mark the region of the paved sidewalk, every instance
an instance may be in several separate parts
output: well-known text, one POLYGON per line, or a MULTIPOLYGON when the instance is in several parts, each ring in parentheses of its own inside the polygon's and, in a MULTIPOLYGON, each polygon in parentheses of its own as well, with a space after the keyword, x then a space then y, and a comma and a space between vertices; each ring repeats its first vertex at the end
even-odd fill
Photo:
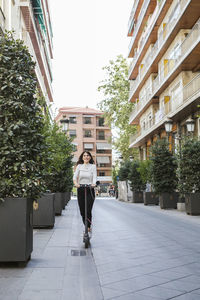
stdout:
POLYGON ((79 300, 83 299, 92 300, 99 300, 103 298, 93 257, 90 249, 86 249, 85 256, 79 256, 81 250, 85 250, 82 242, 83 228, 77 206, 77 201, 71 200, 61 216, 56 216, 56 223, 54 229, 48 230, 49 229, 34 230, 34 242, 32 255, 30 260, 25 268, 19 268, 12 265, 9 267, 0 268, 0 300, 69 300, 79 300))
POLYGON ((0 266, 0 300, 106 300, 110 299, 123 300, 154 300, 159 299, 196 300, 200 299, 200 242, 199 238, 200 226, 200 217, 192 217, 175 210, 162 210, 156 206, 146 206, 138 204, 120 202, 113 199, 96 199, 94 207, 94 220, 92 243, 91 249, 85 250, 82 241, 83 228, 77 205, 77 201, 71 200, 61 216, 56 217, 56 224, 54 229, 48 230, 34 230, 34 249, 31 260, 25 268, 7 267, 0 266))

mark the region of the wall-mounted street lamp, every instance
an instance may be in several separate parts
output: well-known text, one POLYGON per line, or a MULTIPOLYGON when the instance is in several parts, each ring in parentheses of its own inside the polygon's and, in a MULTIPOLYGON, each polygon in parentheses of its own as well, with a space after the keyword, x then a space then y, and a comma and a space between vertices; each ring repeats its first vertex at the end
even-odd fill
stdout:
POLYGON ((165 130, 168 134, 172 132, 173 121, 170 119, 168 119, 166 120, 164 126, 165 124, 165 130))
POLYGON ((194 119, 188 118, 190 119, 187 119, 185 123, 187 127, 187 131, 190 133, 193 133, 194 131, 195 123, 194 119))
MULTIPOLYGON (((194 119, 189 118, 189 120, 188 118, 185 122, 187 128, 187 132, 189 133, 193 133, 194 131, 195 123, 194 119)), ((164 125, 165 125, 165 130, 168 134, 172 132, 173 121, 171 119, 167 119, 164 125)))
POLYGON ((69 119, 63 119, 61 120, 60 121, 60 122, 62 126, 62 131, 66 132, 68 129, 69 123, 69 119))

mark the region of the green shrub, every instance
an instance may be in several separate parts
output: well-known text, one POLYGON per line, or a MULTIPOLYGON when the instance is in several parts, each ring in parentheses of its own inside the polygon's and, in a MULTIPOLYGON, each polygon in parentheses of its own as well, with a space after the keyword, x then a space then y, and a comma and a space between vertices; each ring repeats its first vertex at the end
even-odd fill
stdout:
POLYGON ((153 187, 156 193, 170 192, 174 192, 176 190, 178 181, 176 174, 177 164, 177 160, 169 150, 169 146, 165 139, 156 141, 152 148, 151 165, 151 171, 152 181, 153 187))
POLYGON ((186 140, 182 147, 182 156, 180 162, 180 182, 179 187, 180 191, 182 194, 195 192, 200 192, 200 141, 193 139, 191 140, 186 140))
POLYGON ((38 198, 44 189, 44 183, 43 179, 44 171, 44 158, 47 148, 45 140, 43 136, 44 124, 44 120, 41 106, 37 100, 36 93, 36 86, 37 82, 35 74, 35 65, 27 48, 21 40, 15 40, 12 33, 8 32, 0 38, 0 130, 0 196, 1 200, 7 197, 19 197, 38 198))
POLYGON ((138 169, 139 169, 140 163, 139 161, 134 161, 131 163, 130 170, 128 178, 130 182, 131 190, 136 192, 137 191, 141 191, 145 190, 145 188, 146 184, 143 181, 140 173, 138 169))

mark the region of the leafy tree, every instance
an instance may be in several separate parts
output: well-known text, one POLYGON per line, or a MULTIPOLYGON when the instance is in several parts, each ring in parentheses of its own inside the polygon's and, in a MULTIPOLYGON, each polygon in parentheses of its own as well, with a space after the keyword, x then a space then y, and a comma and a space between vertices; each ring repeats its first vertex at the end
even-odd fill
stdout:
POLYGON ((115 165, 112 170, 112 181, 114 185, 115 189, 116 192, 118 189, 118 181, 117 180, 119 169, 118 165, 115 165))
POLYGON ((138 169, 139 169, 140 163, 140 162, 136 160, 132 162, 131 165, 129 173, 128 178, 130 182, 131 190, 135 192, 143 191, 144 190, 146 185, 143 181, 140 173, 138 169))
POLYGON ((145 161, 141 161, 140 160, 139 165, 138 169, 137 169, 140 174, 142 180, 145 185, 148 183, 151 183, 151 160, 143 160, 145 161))
POLYGON ((72 166, 73 168, 72 159, 73 155, 72 154, 74 149, 72 144, 71 139, 62 132, 61 133, 60 129, 55 122, 52 126, 47 124, 47 132, 46 136, 47 142, 49 146, 49 152, 51 163, 47 166, 48 170, 46 178, 46 182, 48 189, 54 192, 60 192, 71 191, 73 186, 73 171, 72 166))
POLYGON ((179 185, 180 191, 182 194, 195 192, 200 192, 200 141, 193 139, 187 139, 183 145, 182 150, 182 156, 180 162, 180 178, 179 185))
POLYGON ((152 148, 151 165, 152 184, 156 193, 173 192, 177 187, 178 180, 176 174, 177 164, 177 160, 169 150, 169 146, 165 139, 161 140, 156 141, 152 148))
POLYGON ((122 181, 128 181, 130 169, 131 167, 131 161, 129 160, 125 160, 127 161, 122 162, 120 166, 119 173, 118 171, 119 180, 122 181))
POLYGON ((44 122, 42 107, 38 101, 36 95, 36 86, 37 82, 34 70, 35 65, 27 48, 21 40, 15 40, 12 32, 7 32, 0 40, 0 133, 0 196, 1 200, 7 197, 18 197, 37 198, 44 189, 44 156, 46 155, 47 147, 45 139, 43 138, 44 122))
POLYGON ((128 65, 126 59, 122 55, 118 55, 115 61, 111 60, 109 61, 109 65, 103 68, 106 72, 106 78, 99 84, 98 91, 103 93, 104 98, 98 105, 101 110, 105 112, 104 114, 106 121, 113 129, 117 130, 118 137, 113 139, 113 145, 122 155, 126 159, 137 150, 129 149, 129 139, 131 134, 134 134, 136 129, 133 125, 129 125, 129 117, 130 113, 133 109, 133 103, 129 103, 129 92, 128 69, 128 65))

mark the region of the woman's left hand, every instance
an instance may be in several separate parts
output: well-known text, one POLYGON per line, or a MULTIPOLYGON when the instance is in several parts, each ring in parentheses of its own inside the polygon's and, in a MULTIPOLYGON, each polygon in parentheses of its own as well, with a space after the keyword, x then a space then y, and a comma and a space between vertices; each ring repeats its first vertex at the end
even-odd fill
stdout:
POLYGON ((96 187, 96 184, 91 184, 91 187, 94 187, 92 188, 96 187))

